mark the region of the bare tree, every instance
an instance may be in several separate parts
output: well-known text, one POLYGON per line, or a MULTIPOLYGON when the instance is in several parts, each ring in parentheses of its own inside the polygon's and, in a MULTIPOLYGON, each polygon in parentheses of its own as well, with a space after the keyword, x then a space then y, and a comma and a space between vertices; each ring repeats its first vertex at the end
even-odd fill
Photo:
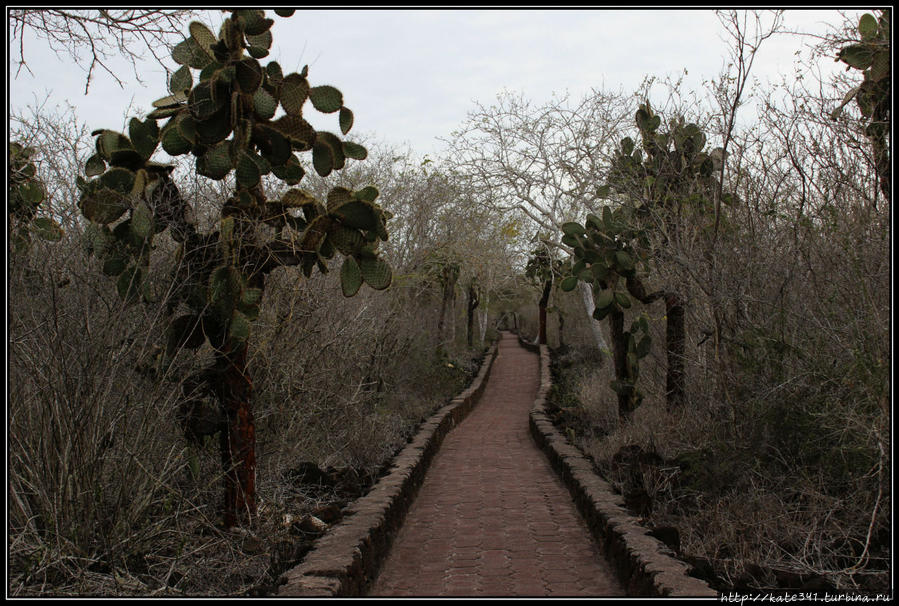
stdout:
POLYGON ((86 125, 79 122, 71 106, 61 109, 48 109, 46 102, 30 106, 24 110, 11 113, 9 117, 10 138, 36 150, 35 162, 46 193, 48 211, 66 228, 72 228, 79 220, 79 213, 76 204, 78 193, 74 177, 92 152, 94 147, 86 125))
MULTIPOLYGON (((594 90, 578 101, 572 102, 567 94, 556 96, 541 106, 534 105, 522 96, 507 92, 500 94, 495 105, 488 107, 479 103, 462 127, 452 135, 448 162, 455 170, 469 175, 484 203, 501 212, 517 214, 523 218, 530 237, 539 233, 561 235, 561 225, 588 210, 594 212, 601 206, 595 190, 603 182, 610 158, 608 154, 633 115, 630 100, 620 94, 594 90)), ((609 352, 597 323, 592 320, 593 293, 585 289, 582 294, 598 349, 609 352)), ((563 250, 568 249, 556 239, 551 242, 563 250)))
MULTIPOLYGON (((718 11, 719 19, 732 42, 729 68, 734 69, 734 74, 729 70, 723 74, 715 90, 715 97, 721 109, 722 157, 726 157, 735 126, 738 109, 746 102, 746 87, 755 57, 763 41, 780 32, 783 19, 783 11, 773 11, 772 23, 766 24, 760 12, 741 11, 718 11)), ((721 200, 723 192, 726 163, 722 162, 719 168, 718 189, 715 201, 715 218, 714 233, 716 238, 720 226, 721 200)))
POLYGON ((181 41, 184 22, 194 15, 195 11, 181 9, 173 10, 148 9, 94 10, 66 9, 13 9, 8 12, 10 27, 10 39, 17 49, 17 75, 23 67, 31 73, 25 55, 25 33, 30 32, 47 41, 57 56, 64 55, 74 60, 77 65, 86 71, 85 95, 87 93, 96 68, 103 70, 124 88, 124 82, 110 65, 110 59, 123 56, 132 65, 135 77, 141 82, 138 63, 144 59, 144 51, 148 51, 161 65, 172 44, 181 41))

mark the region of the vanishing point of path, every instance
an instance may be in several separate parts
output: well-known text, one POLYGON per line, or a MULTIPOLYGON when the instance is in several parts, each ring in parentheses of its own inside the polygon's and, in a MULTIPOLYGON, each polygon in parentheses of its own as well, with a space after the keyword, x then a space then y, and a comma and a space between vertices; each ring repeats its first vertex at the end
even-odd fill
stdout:
POLYGON ((538 356, 522 348, 513 334, 503 332, 498 353, 482 399, 466 419, 447 435, 430 468, 369 594, 373 596, 601 596, 625 594, 592 538, 570 496, 529 434, 528 417, 539 386, 538 356))

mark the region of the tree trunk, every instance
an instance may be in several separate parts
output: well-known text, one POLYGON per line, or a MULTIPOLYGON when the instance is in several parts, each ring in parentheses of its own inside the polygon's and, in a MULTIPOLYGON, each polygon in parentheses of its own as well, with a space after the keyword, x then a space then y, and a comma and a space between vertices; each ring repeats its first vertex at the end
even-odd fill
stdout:
POLYGON ((483 345, 485 341, 488 317, 488 313, 487 308, 489 305, 489 296, 485 299, 485 304, 479 313, 479 325, 480 343, 483 345))
POLYGON ((225 472, 224 489, 223 522, 226 527, 237 526, 256 515, 256 495, 255 427, 251 407, 253 386, 247 371, 247 345, 245 341, 232 350, 227 343, 217 355, 216 366, 220 380, 217 390, 226 426, 220 433, 220 448, 223 468, 225 472))
POLYGON ((442 296, 440 314, 438 322, 438 346, 442 352, 446 342, 446 317, 449 304, 448 289, 444 285, 442 296))
POLYGON ((539 327, 538 344, 545 345, 547 342, 547 307, 549 298, 551 293, 552 281, 548 280, 544 285, 544 286, 541 298, 539 302, 539 327))
POLYGON ((667 321, 666 330, 667 367, 666 378, 666 404, 669 411, 682 407, 685 402, 685 379, 684 368, 685 346, 685 312, 681 298, 677 294, 669 293, 665 296, 667 321))
MULTIPOLYGON (((628 384, 632 382, 627 371, 627 340, 624 329, 624 313, 614 308, 608 315, 612 345, 615 376, 619 383, 628 384)), ((620 388, 617 392, 620 418, 627 418, 633 410, 630 392, 620 388)))
POLYGON ((887 94, 879 99, 874 106, 870 125, 865 132, 872 146, 875 171, 877 175, 881 191, 887 204, 891 203, 891 175, 890 146, 887 137, 890 131, 890 110, 892 106, 892 100, 891 95, 887 94))
POLYGON ((597 349, 605 355, 610 356, 609 348, 602 334, 600 322, 594 319, 593 314, 595 308, 595 304, 591 286, 583 281, 578 281, 578 287, 580 290, 585 310, 587 316, 587 320, 593 334, 597 349))
POLYGON ((451 343, 454 339, 455 333, 455 322, 454 317, 455 303, 455 282, 445 275, 442 284, 442 295, 441 310, 438 325, 438 329, 439 347, 440 351, 445 352, 447 343, 451 343), (448 319, 451 324, 448 331, 447 324, 448 319))
POLYGON ((474 284, 469 286, 468 294, 467 315, 467 341, 468 347, 473 347, 473 339, 474 317, 475 311, 479 304, 479 298, 477 294, 477 290, 474 284))
POLYGON ((457 317, 456 310, 456 299, 455 292, 453 289, 449 305, 449 343, 451 344, 455 342, 456 336, 456 321, 457 317))
POLYGON ((558 318, 559 349, 565 349, 564 334, 564 315, 561 310, 557 308, 558 318))

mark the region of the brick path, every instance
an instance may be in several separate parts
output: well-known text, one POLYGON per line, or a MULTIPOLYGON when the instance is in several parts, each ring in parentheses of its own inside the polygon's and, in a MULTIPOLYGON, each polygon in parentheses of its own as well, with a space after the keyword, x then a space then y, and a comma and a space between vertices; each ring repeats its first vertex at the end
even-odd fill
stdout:
POLYGON ((571 498, 528 432, 528 413, 535 399, 539 381, 538 357, 520 347, 515 336, 504 332, 483 398, 465 421, 447 435, 433 462, 369 594, 373 596, 608 596, 625 595, 575 508, 571 498))

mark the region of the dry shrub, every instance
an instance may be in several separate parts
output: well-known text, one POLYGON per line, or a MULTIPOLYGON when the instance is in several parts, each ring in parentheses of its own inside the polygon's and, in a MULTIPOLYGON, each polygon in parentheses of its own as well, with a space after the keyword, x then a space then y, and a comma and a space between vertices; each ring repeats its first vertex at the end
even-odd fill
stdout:
POLYGON ((286 271, 272 276, 251 348, 258 444, 259 517, 246 532, 225 532, 219 525, 222 471, 216 435, 195 444, 186 440, 178 418, 185 378, 209 364, 208 344, 194 352, 182 351, 167 363, 159 346, 165 346, 165 295, 171 290, 165 261, 152 280, 156 303, 123 306, 113 280, 97 271, 96 262, 82 251, 78 230, 72 226, 63 242, 36 245, 29 254, 11 257, 9 280, 9 594, 19 595, 240 595, 273 582, 272 572, 281 560, 290 561, 295 537, 283 520, 313 510, 326 495, 310 495, 291 481, 288 472, 301 461, 313 461, 322 466, 354 467, 369 483, 426 416, 462 388, 471 375, 473 358, 465 347, 451 350, 457 363, 450 367, 436 356, 436 341, 419 327, 427 320, 401 289, 344 299, 332 274, 305 281, 286 271))
POLYGON ((9 490, 12 575, 10 579, 11 594, 34 583, 49 583, 61 591, 69 583, 78 583, 91 567, 102 571, 110 565, 124 565, 130 555, 155 550, 154 544, 170 529, 172 503, 186 501, 179 486, 184 468, 183 444, 176 436, 174 414, 178 393, 170 386, 148 377, 156 363, 152 337, 162 321, 157 309, 125 308, 106 280, 87 271, 87 260, 72 238, 56 246, 32 251, 32 259, 13 258, 9 278, 9 490))
MULTIPOLYGON (((739 584, 757 588, 777 587, 774 570, 822 579, 837 589, 883 590, 889 585, 891 517, 890 332, 890 208, 877 198, 877 185, 855 133, 808 115, 776 116, 772 119, 796 121, 787 141, 778 141, 775 125, 763 140, 735 137, 733 150, 741 156, 740 204, 724 209, 715 246, 710 250, 710 218, 684 217, 682 233, 695 235, 664 246, 652 274, 653 288, 677 289, 687 302, 685 362, 688 402, 683 411, 665 411, 664 311, 660 303, 647 308, 654 345, 651 356, 641 361, 639 387, 647 398, 629 421, 611 422, 614 394, 602 384, 612 378, 608 366, 573 365, 565 373, 575 381, 569 395, 579 400, 599 431, 582 431, 581 446, 623 491, 639 483, 653 501, 647 525, 674 525, 680 530, 683 553, 711 560, 723 589, 739 584), (641 470, 638 483, 623 465, 623 452, 638 448, 661 459, 641 470), (799 162, 807 172, 800 174, 792 163, 799 162)), ((587 350, 590 346, 589 330, 579 313, 571 312, 572 346, 587 350)), ((827 100, 809 100, 826 108, 827 100)))
POLYGON ((413 301, 404 301, 399 287, 386 294, 364 291, 352 299, 345 299, 330 276, 299 282, 293 272, 282 271, 267 284, 267 305, 258 324, 258 346, 253 349, 251 365, 257 378, 257 420, 263 456, 270 452, 278 460, 275 469, 305 460, 333 466, 353 466, 373 473, 424 417, 463 384, 467 376, 464 368, 437 367, 436 340, 419 328, 423 320, 413 301))
POLYGON ((593 426, 602 434, 611 433, 618 425, 618 416, 617 401, 609 385, 612 379, 610 365, 606 364, 602 367, 586 369, 581 379, 577 382, 575 396, 587 414, 591 418, 593 426))

